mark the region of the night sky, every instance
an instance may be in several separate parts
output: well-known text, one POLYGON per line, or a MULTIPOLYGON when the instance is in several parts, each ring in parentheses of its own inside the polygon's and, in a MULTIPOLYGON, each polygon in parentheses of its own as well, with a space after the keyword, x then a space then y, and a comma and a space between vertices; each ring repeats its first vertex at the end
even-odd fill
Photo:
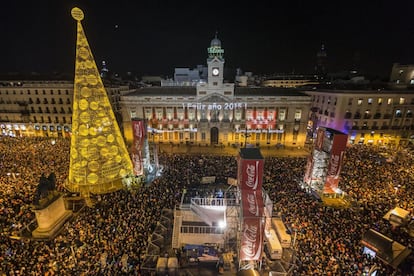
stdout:
POLYGON ((129 71, 139 76, 145 74, 172 75, 175 67, 194 67, 198 64, 206 64, 207 48, 216 31, 224 49, 227 68, 239 68, 256 73, 312 73, 316 60, 316 54, 323 42, 327 50, 329 71, 334 72, 351 69, 355 67, 368 74, 388 77, 393 63, 414 63, 414 30, 413 1, 304 1, 191 1, 162 1, 158 0, 110 1, 86 1, 46 0, 42 1, 4 1, 0 20, 2 32, 0 62, 0 74, 11 72, 67 73, 73 75, 76 37, 76 23, 70 15, 71 8, 77 6, 85 12, 85 18, 82 23, 98 66, 105 59, 110 70, 122 74, 129 71))

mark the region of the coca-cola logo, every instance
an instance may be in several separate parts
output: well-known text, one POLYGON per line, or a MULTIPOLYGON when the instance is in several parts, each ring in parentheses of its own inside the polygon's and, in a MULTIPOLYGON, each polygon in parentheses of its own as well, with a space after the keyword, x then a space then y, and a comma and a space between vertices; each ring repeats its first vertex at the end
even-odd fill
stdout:
POLYGON ((136 122, 134 125, 134 129, 135 137, 140 138, 143 136, 143 131, 141 125, 143 124, 140 122, 136 122))
POLYGON ((329 170, 328 175, 337 175, 339 171, 340 162, 341 158, 340 155, 332 154, 330 161, 330 166, 329 170))
POLYGON ((241 247, 242 252, 248 257, 253 259, 256 254, 256 240, 258 229, 258 227, 254 225, 249 225, 247 223, 243 233, 243 241, 241 247))
POLYGON ((259 162, 257 161, 256 160, 255 164, 247 164, 246 168, 246 172, 247 178, 245 184, 246 182, 246 185, 254 190, 256 190, 258 185, 258 173, 257 175, 258 170, 258 166, 259 162))
POLYGON ((137 121, 133 124, 134 140, 134 144, 136 151, 140 151, 142 148, 144 134, 143 122, 139 121, 137 121))
POLYGON ((251 214, 255 216, 259 216, 259 207, 257 202, 256 193, 254 192, 252 193, 248 193, 247 196, 248 209, 251 214))
POLYGON ((141 158, 140 154, 132 154, 132 159, 134 166, 134 170, 136 174, 140 174, 142 169, 141 162, 141 158))
POLYGON ((311 176, 313 163, 312 159, 308 159, 308 160, 305 176, 305 181, 311 176))
POLYGON ((241 251, 244 255, 244 259, 248 259, 253 260, 259 258, 261 253, 259 249, 260 249, 260 242, 257 242, 258 235, 260 235, 259 230, 260 230, 258 224, 254 225, 250 224, 245 221, 244 225, 245 225, 243 233, 241 248, 241 251))
POLYGON ((317 140, 316 145, 318 149, 321 149, 322 147, 323 142, 324 138, 324 130, 320 129, 319 129, 317 133, 317 140))

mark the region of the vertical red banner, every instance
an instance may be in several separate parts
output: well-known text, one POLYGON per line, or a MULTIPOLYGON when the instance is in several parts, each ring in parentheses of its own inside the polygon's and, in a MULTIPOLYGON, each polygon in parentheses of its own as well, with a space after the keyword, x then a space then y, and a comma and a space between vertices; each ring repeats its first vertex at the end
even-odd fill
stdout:
POLYGON ((308 157, 306 169, 304 177, 304 182, 309 185, 310 184, 311 184, 312 177, 313 165, 313 156, 309 155, 308 157))
POLYGON ((245 261, 249 261, 253 260, 256 261, 261 260, 263 249, 263 237, 264 231, 262 222, 262 218, 243 218, 242 227, 241 239, 240 254, 239 259, 245 261))
POLYGON ((317 135, 315 145, 315 149, 320 151, 321 150, 322 150, 324 138, 325 138, 325 130, 323 128, 319 128, 317 132, 317 135))
POLYGON ((133 121, 132 122, 133 138, 132 153, 132 159, 133 165, 134 175, 142 175, 143 173, 143 157, 142 159, 144 143, 146 138, 146 125, 144 120, 135 120, 133 121))
POLYGON ((249 190, 241 190, 242 204, 243 217, 248 218, 261 218, 263 217, 264 207, 262 191, 261 190, 257 191, 249 190))
POLYGON ((339 183, 339 179, 341 168, 344 152, 346 148, 348 137, 346 134, 335 134, 333 138, 332 147, 328 168, 326 180, 325 185, 325 190, 334 190, 338 188, 339 183))
POLYGON ((241 149, 238 159, 238 184, 241 191, 242 218, 240 254, 240 260, 247 261, 256 261, 261 260, 263 249, 264 227, 264 204, 262 190, 263 175, 264 159, 261 154, 259 149, 255 148, 248 148, 244 149, 241 149))
POLYGON ((238 181, 240 189, 244 189, 253 190, 257 191, 262 189, 264 159, 254 160, 239 158, 238 175, 238 181))

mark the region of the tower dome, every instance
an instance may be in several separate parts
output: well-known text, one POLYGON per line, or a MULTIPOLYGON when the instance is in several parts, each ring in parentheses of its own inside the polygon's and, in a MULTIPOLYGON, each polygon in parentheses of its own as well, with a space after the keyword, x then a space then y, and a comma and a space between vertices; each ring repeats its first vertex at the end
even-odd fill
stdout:
POLYGON ((211 40, 210 46, 213 47, 221 47, 221 41, 217 38, 217 34, 216 32, 215 38, 211 40))
POLYGON ((224 49, 221 48, 221 42, 217 37, 217 32, 216 32, 215 36, 211 41, 209 49, 208 47, 207 49, 209 57, 209 59, 218 58, 223 59, 224 49))

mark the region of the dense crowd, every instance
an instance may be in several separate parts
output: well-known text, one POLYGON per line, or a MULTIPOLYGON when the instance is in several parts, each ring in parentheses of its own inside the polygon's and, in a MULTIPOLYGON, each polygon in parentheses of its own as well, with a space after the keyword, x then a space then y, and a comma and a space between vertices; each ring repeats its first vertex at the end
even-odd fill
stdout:
POLYGON ((265 166, 264 186, 273 200, 275 212, 281 214, 286 224, 297 232, 297 247, 295 275, 363 275, 364 270, 368 269, 375 265, 379 268, 376 275, 407 275, 408 271, 414 273, 413 259, 412 253, 407 262, 408 266, 397 270, 385 265, 377 259, 363 253, 363 249, 360 242, 364 233, 371 228, 388 236, 411 249, 414 247, 414 239, 409 237, 408 233, 400 229, 393 229, 390 223, 383 219, 386 212, 398 206, 412 212, 414 208, 414 160, 408 156, 401 153, 400 157, 391 162, 384 160, 378 148, 357 145, 347 149, 341 175, 341 187, 350 197, 352 204, 350 208, 328 208, 316 200, 314 196, 304 191, 298 184, 298 179, 303 179, 303 170, 306 161, 301 158, 292 158, 286 159, 274 158, 266 159, 265 166))
MULTIPOLYGON (((56 186, 61 192, 68 174, 69 160, 69 139, 0 137, 0 274, 9 275, 143 275, 141 267, 149 236, 153 231, 164 207, 172 209, 180 201, 182 189, 198 184, 202 176, 216 176, 217 181, 225 182, 228 177, 236 178, 237 165, 235 156, 160 154, 159 159, 164 166, 163 175, 150 185, 100 196, 93 208, 86 207, 65 225, 63 230, 54 240, 42 241, 9 238, 18 235, 23 228, 34 219, 31 207, 40 175, 54 172, 57 178, 56 186)), ((397 206, 413 211, 413 179, 413 158, 400 158, 388 163, 379 159, 378 149, 362 146, 353 146, 347 150, 342 175, 341 187, 354 201, 351 208, 338 209, 325 207, 311 195, 300 188, 297 181, 303 178, 306 158, 266 158, 263 181, 264 186, 274 203, 274 212, 281 214, 286 224, 297 229, 295 275, 360 275, 365 268, 375 264, 380 268, 380 275, 403 275, 402 270, 396 270, 362 253, 361 235, 371 227, 413 249, 413 239, 400 229, 393 229, 388 222, 382 219, 384 212, 397 206)))

